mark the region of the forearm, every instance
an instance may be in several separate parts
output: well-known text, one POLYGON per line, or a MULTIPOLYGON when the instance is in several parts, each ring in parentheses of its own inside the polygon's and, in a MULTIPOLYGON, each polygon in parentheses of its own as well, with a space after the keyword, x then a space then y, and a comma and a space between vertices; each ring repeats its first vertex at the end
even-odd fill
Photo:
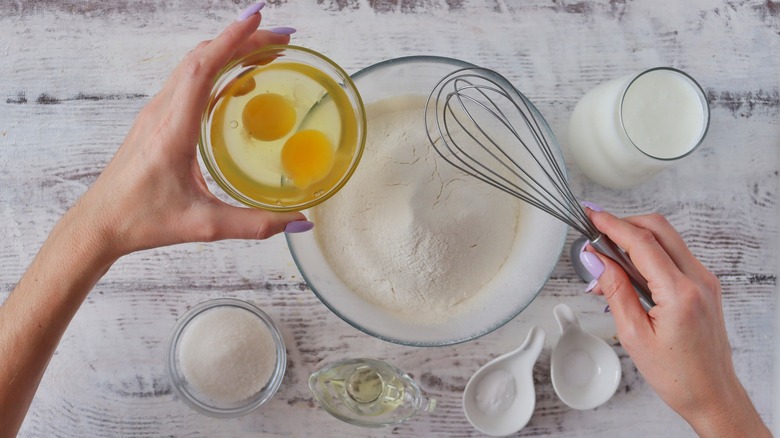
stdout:
POLYGON ((111 240, 93 218, 94 212, 85 211, 85 206, 77 204, 57 224, 28 269, 0 309, 0 423, 3 427, 0 436, 14 436, 21 424, 48 363, 69 323, 91 289, 116 259, 111 250, 110 244, 111 240))
POLYGON ((731 390, 722 399, 714 401, 713 408, 707 410, 706 414, 686 419, 700 437, 710 438, 744 436, 760 438, 767 437, 771 438, 771 434, 757 412, 744 388, 734 375, 731 385, 731 390))

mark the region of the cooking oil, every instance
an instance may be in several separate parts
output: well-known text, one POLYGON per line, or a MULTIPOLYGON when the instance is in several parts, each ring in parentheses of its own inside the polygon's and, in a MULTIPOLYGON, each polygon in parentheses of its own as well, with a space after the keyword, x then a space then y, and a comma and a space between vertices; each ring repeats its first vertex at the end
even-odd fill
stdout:
POLYGON ((318 69, 301 63, 286 62, 280 59, 266 65, 258 65, 242 73, 228 85, 214 103, 211 111, 209 136, 215 163, 225 180, 241 193, 257 202, 272 205, 300 204, 312 201, 337 184, 348 169, 358 144, 358 118, 346 93, 336 81, 318 69))
POLYGON ((318 401, 325 410, 335 417, 352 424, 368 427, 379 427, 400 423, 409 419, 421 411, 432 411, 436 404, 435 400, 427 396, 412 378, 399 369, 385 362, 373 359, 349 359, 328 365, 312 374, 309 379, 309 386, 318 401))

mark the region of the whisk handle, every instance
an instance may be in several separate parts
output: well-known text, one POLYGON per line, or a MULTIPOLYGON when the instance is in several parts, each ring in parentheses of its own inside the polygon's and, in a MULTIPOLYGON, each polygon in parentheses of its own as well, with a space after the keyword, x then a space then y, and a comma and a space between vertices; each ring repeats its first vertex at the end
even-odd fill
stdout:
POLYGON ((645 310, 652 308, 655 304, 651 297, 651 293, 648 287, 647 281, 637 269, 625 251, 621 250, 611 239, 602 233, 597 238, 590 241, 591 246, 600 253, 608 257, 618 263, 628 276, 636 291, 645 310))

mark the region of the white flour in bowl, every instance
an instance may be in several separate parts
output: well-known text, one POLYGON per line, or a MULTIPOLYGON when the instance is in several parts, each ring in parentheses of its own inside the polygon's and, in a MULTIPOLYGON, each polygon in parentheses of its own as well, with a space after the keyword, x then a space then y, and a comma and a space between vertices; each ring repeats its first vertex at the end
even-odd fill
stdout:
POLYGON ((518 229, 519 201, 478 180, 462 174, 438 157, 427 139, 422 120, 425 100, 418 95, 384 100, 367 107, 368 133, 365 151, 361 162, 348 184, 338 193, 312 211, 316 239, 332 269, 355 293, 380 306, 420 320, 438 321, 459 312, 501 269, 512 249, 518 229))

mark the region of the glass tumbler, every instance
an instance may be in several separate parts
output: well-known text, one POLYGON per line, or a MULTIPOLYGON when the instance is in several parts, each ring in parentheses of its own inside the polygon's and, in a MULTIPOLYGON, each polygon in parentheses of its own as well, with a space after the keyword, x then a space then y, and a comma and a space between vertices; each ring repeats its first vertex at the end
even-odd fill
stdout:
POLYGON ((690 76, 684 72, 670 67, 658 67, 603 83, 585 94, 576 106, 572 114, 569 127, 569 147, 572 157, 586 176, 601 185, 615 189, 624 189, 646 182, 660 171, 693 152, 702 142, 708 129, 710 114, 705 94, 700 85, 690 76))

